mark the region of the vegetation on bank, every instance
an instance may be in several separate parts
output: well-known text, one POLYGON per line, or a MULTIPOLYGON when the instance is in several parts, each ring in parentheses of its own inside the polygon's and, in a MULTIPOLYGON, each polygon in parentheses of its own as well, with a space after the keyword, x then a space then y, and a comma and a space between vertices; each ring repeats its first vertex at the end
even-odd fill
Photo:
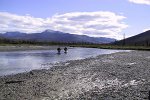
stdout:
POLYGON ((1 46, 12 45, 65 45, 66 43, 52 42, 42 42, 34 40, 26 40, 14 39, 10 39, 0 38, 0 44, 1 46))
POLYGON ((5 38, 1 39, 0 40, 0 45, 2 46, 17 45, 17 46, 20 45, 37 45, 48 46, 59 45, 63 46, 63 45, 67 46, 76 47, 85 47, 94 48, 109 49, 117 49, 132 50, 150 50, 150 46, 149 45, 145 45, 141 46, 140 44, 139 46, 137 45, 132 46, 134 45, 124 45, 108 44, 96 44, 81 42, 83 43, 71 43, 55 42, 41 42, 37 41, 23 40, 15 39, 17 40, 3 39, 5 38))
POLYGON ((106 44, 93 44, 87 45, 89 44, 84 45, 82 44, 78 44, 76 45, 71 45, 69 46, 76 47, 84 47, 95 48, 108 49, 117 49, 130 50, 150 50, 150 46, 132 46, 124 45, 126 46, 120 45, 106 44))

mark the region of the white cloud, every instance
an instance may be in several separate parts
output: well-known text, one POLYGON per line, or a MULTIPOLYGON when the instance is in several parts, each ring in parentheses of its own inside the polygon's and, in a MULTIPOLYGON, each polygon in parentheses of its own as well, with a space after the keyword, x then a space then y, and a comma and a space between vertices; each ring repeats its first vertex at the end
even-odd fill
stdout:
POLYGON ((130 2, 138 4, 143 4, 150 5, 150 0, 129 0, 129 2, 130 2))
POLYGON ((86 35, 91 36, 106 37, 115 38, 119 38, 119 33, 124 29, 128 27, 122 20, 126 17, 119 15, 118 15, 112 12, 99 11, 97 12, 76 12, 61 14, 57 14, 51 17, 47 18, 37 18, 33 17, 30 15, 21 16, 14 14, 13 14, 6 12, 0 12, 0 32, 2 33, 9 31, 17 31, 29 33, 39 32, 43 31, 47 29, 55 30, 69 33, 73 34, 86 35))
POLYGON ((144 32, 149 31, 150 29, 150 28, 147 28, 142 31, 144 32))

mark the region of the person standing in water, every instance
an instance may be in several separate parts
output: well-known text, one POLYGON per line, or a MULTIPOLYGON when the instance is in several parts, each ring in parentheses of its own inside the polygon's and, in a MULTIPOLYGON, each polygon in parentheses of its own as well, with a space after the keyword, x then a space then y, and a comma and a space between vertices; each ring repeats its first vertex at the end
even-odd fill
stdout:
POLYGON ((68 50, 66 46, 64 49, 65 52, 63 53, 67 53, 67 49, 68 50))
POLYGON ((61 50, 60 46, 58 49, 57 47, 58 54, 60 54, 61 50))

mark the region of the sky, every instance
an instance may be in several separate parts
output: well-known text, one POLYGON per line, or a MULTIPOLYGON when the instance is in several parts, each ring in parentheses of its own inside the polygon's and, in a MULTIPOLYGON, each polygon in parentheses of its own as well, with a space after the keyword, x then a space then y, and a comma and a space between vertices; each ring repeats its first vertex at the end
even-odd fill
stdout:
POLYGON ((82 35, 86 35, 96 37, 107 37, 111 38, 122 39, 124 33, 126 36, 126 38, 132 36, 136 35, 150 29, 150 0, 0 0, 0 33, 3 33, 11 31, 17 31, 27 33, 34 33, 41 32, 48 29, 50 30, 61 31, 67 33, 82 35))

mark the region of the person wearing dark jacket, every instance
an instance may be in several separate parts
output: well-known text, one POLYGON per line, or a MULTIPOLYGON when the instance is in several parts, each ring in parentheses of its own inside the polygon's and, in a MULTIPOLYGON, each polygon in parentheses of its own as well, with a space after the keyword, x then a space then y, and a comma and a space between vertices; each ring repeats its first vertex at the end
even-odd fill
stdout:
POLYGON ((58 54, 60 54, 61 50, 61 48, 57 48, 58 54))
POLYGON ((67 49, 68 50, 66 46, 64 49, 65 52, 63 53, 67 53, 67 49))

